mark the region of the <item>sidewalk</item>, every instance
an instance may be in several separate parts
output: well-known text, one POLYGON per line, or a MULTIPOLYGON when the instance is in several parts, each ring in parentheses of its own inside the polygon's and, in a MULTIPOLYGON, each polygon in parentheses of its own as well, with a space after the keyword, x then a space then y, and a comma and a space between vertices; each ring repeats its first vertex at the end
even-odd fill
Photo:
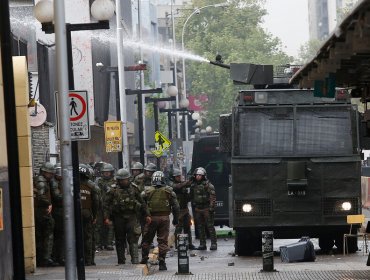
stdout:
MULTIPOLYGON (((367 256, 360 251, 354 254, 344 256, 340 253, 329 255, 322 255, 318 254, 315 262, 287 263, 282 263, 279 256, 274 256, 275 269, 279 272, 259 272, 262 268, 262 256, 244 257, 232 256, 234 240, 226 238, 218 238, 218 251, 190 251, 189 255, 190 269, 193 275, 180 276, 176 275, 177 269, 177 253, 173 251, 168 252, 167 265, 169 271, 161 272, 158 271, 158 265, 149 265, 149 269, 150 275, 145 276, 145 265, 134 265, 128 264, 122 265, 116 265, 117 261, 115 251, 105 251, 97 253, 96 259, 97 267, 86 267, 86 279, 98 280, 99 279, 127 279, 131 280, 142 279, 158 279, 162 280, 171 279, 195 279, 199 280, 206 279, 231 279, 235 280, 240 279, 306 279, 361 280, 370 279, 370 267, 366 267, 367 256)), ((64 279, 64 267, 58 267, 54 268, 38 268, 35 274, 26 276, 30 280, 37 280, 64 279)), ((287 244, 288 240, 274 240, 274 249, 278 250, 279 246, 287 244)), ((317 240, 313 240, 316 248, 317 246, 317 240)), ((130 257, 127 257, 129 263, 130 257)))

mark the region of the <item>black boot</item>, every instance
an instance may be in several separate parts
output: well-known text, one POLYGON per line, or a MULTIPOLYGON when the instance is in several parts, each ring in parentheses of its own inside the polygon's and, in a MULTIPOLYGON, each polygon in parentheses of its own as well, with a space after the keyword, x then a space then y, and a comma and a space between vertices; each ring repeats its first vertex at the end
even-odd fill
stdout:
POLYGON ((207 250, 207 248, 205 244, 206 243, 201 242, 203 243, 200 243, 200 246, 195 249, 197 250, 207 250))
POLYGON ((189 250, 196 250, 197 249, 193 244, 189 244, 189 250))
POLYGON ((131 243, 130 245, 129 243, 129 248, 131 259, 131 263, 133 264, 137 264, 139 263, 138 256, 138 244, 136 243, 131 243))
POLYGON ((111 251, 115 250, 113 249, 115 248, 111 245, 107 245, 109 246, 106 246, 106 250, 111 251))
POLYGON ((217 250, 217 243, 212 243, 210 247, 210 250, 217 250))
POLYGON ((168 269, 167 268, 166 264, 164 260, 160 260, 159 263, 159 269, 160 271, 164 271, 168 269))

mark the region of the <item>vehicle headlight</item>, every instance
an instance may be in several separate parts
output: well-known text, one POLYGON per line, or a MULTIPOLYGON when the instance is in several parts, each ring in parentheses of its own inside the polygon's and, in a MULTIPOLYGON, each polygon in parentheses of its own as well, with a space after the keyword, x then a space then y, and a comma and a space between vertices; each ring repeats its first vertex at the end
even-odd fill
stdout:
POLYGON ((341 206, 344 211, 349 211, 352 207, 351 203, 349 202, 343 202, 341 206))
POLYGON ((251 212, 252 210, 253 209, 251 204, 243 204, 242 209, 243 212, 251 212))

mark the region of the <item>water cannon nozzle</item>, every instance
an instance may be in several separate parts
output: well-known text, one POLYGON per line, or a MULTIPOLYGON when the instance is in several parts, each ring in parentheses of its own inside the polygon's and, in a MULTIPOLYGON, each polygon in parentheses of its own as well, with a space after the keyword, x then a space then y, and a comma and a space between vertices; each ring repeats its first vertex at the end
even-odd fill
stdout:
POLYGON ((230 69, 230 65, 224 64, 222 58, 223 57, 219 54, 217 54, 215 58, 215 61, 210 61, 210 64, 216 65, 223 68, 230 69))

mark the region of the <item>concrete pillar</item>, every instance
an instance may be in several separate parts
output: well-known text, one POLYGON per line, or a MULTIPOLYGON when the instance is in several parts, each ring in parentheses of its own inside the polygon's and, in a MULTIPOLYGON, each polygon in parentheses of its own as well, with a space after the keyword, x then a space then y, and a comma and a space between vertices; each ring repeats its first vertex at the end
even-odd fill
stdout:
POLYGON ((35 235, 35 228, 33 198, 33 186, 31 146, 31 133, 29 121, 28 102, 29 104, 29 89, 26 57, 22 56, 13 57, 14 79, 16 102, 17 132, 19 155, 19 168, 21 188, 22 213, 23 235, 24 248, 25 268, 26 273, 30 273, 35 271, 36 264, 35 235))

